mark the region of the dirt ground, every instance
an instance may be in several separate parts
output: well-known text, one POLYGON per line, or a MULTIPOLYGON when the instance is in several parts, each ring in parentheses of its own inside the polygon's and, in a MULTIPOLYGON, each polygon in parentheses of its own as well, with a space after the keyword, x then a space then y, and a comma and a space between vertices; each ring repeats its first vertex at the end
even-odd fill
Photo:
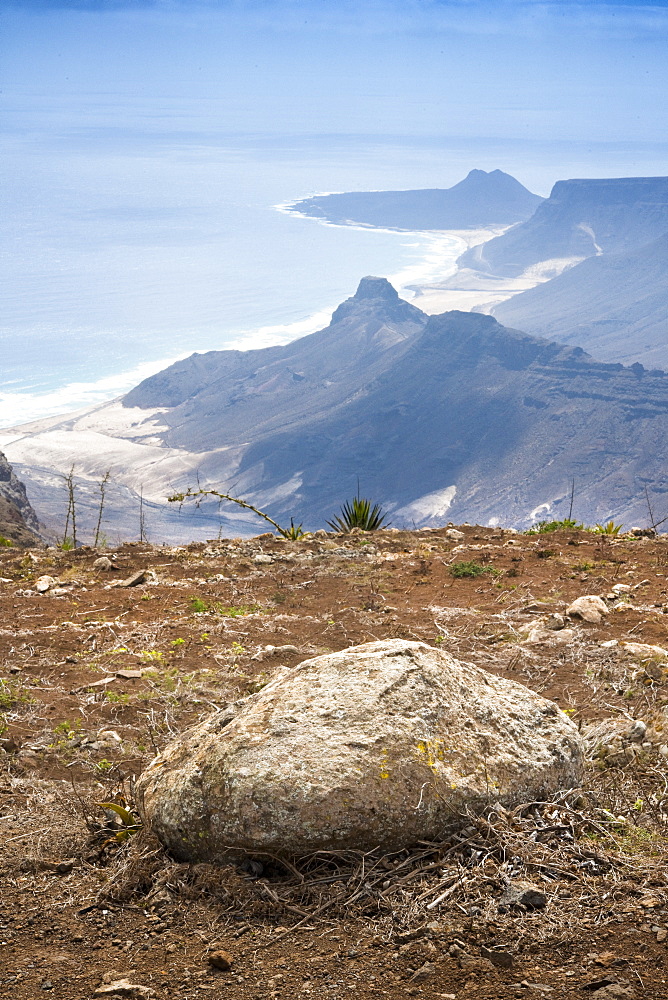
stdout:
POLYGON ((0 568, 0 998, 86 1000, 97 995, 169 998, 426 998, 597 997, 667 998, 668 935, 668 690, 662 656, 622 642, 668 646, 668 538, 614 537, 579 531, 529 535, 463 525, 463 538, 449 538, 448 529, 341 535, 319 533, 294 542, 263 534, 249 541, 225 539, 176 548, 129 544, 114 550, 2 549, 0 568), (508 812, 499 807, 467 820, 460 834, 444 843, 421 843, 394 855, 321 855, 293 861, 261 857, 225 867, 177 864, 139 823, 132 798, 133 777, 176 735, 217 708, 260 689, 277 666, 293 666, 307 657, 390 636, 423 640, 551 697, 580 726, 590 750, 585 788, 508 812), (609 612, 597 623, 560 617, 575 598, 591 594, 605 598, 609 612), (527 884, 535 902, 504 904, 504 891, 527 884), (212 957, 226 951, 232 968, 215 968, 212 957), (473 563, 475 576, 455 576, 473 563), (111 568, 93 565, 104 554, 111 568))

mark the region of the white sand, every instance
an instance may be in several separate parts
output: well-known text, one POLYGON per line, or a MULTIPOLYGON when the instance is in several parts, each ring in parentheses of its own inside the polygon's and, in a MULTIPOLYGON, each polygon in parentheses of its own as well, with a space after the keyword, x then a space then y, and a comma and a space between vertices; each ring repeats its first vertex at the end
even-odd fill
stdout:
POLYGON ((495 306, 517 294, 555 277, 585 258, 572 257, 547 260, 531 266, 517 278, 500 277, 464 268, 458 270, 444 281, 414 287, 415 294, 412 303, 425 312, 432 315, 451 310, 474 311, 490 314, 495 306))

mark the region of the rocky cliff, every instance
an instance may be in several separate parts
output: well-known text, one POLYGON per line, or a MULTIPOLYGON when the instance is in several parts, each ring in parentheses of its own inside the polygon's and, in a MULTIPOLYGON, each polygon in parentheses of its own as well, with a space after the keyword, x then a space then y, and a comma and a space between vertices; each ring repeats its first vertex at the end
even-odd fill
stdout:
POLYGON ((10 464, 4 454, 0 452, 0 536, 16 545, 27 546, 34 545, 38 541, 40 529, 37 517, 28 499, 23 483, 17 479, 10 464))
POLYGON ((462 265, 501 276, 518 276, 529 268, 550 260, 579 259, 605 253, 620 253, 634 249, 662 236, 668 229, 668 177, 641 177, 633 178, 558 181, 554 186, 549 198, 540 204, 530 219, 480 247, 468 251, 460 260, 462 265))

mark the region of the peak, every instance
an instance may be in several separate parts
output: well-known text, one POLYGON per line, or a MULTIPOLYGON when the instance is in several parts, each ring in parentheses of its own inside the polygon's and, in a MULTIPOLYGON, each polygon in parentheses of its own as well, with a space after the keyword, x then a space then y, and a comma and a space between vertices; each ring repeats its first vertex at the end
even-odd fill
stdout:
POLYGON ((371 299, 382 299, 387 301, 396 302, 399 298, 398 293, 387 279, 380 277, 368 276, 361 279, 357 290, 354 296, 354 300, 371 299))
POLYGON ((361 279, 355 295, 344 301, 332 314, 332 323, 337 323, 351 317, 368 317, 372 315, 398 322, 408 321, 422 325, 426 320, 426 316, 417 308, 399 297, 398 293, 387 279, 373 276, 368 276, 361 279))

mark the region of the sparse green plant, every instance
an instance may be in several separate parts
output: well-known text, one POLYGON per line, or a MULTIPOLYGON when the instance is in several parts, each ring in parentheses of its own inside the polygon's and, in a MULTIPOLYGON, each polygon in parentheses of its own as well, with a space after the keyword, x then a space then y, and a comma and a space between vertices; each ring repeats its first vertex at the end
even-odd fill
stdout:
POLYGON ((0 547, 11 547, 13 546, 13 542, 5 537, 1 535, 0 536, 0 547))
POLYGON ((537 558, 546 559, 554 557, 557 553, 556 549, 544 548, 537 548, 535 554, 537 558))
MULTIPOLYGON (((124 806, 117 802, 103 802, 98 804, 99 808, 113 813, 121 820, 122 828, 115 833, 115 839, 119 842, 123 842, 140 830, 142 825, 140 820, 133 815, 131 811, 124 806)), ((105 771, 114 765, 105 760, 98 763, 98 767, 105 771), (110 766, 102 768, 102 764, 110 766)))
POLYGON ((285 538, 296 540, 306 535, 301 524, 295 525, 292 517, 289 528, 282 527, 266 513, 248 502, 239 498, 211 489, 196 489, 189 488, 184 492, 180 492, 168 497, 168 502, 174 502, 183 503, 186 499, 195 498, 197 506, 201 502, 202 498, 208 496, 217 497, 221 502, 226 501, 234 503, 252 512, 274 526, 280 535, 285 538))
POLYGON ((130 693, 124 693, 107 690, 105 693, 106 700, 111 704, 116 704, 127 705, 130 700, 130 693))
POLYGON ((493 572, 492 567, 484 566, 477 562, 473 561, 458 561, 450 564, 449 569, 450 574, 455 578, 475 578, 493 572))
POLYGON ((580 572, 588 572, 595 569, 595 564, 587 561, 583 561, 573 565, 573 570, 580 572))
POLYGON ((23 690, 20 683, 12 683, 0 678, 0 711, 7 711, 18 703, 28 704, 34 701, 27 692, 23 690))
POLYGON ((139 655, 140 659, 144 662, 157 662, 159 663, 164 661, 165 654, 158 650, 142 650, 139 655))
POLYGON ((189 601, 191 611, 195 613, 204 613, 208 611, 209 607, 207 603, 202 599, 198 597, 194 596, 189 601))
POLYGON ((380 505, 360 496, 358 491, 357 495, 342 505, 339 515, 327 523, 335 532, 347 533, 356 528, 365 531, 373 531, 379 529, 387 524, 387 516, 382 510, 380 505))
POLYGON ((540 521, 527 530, 526 534, 532 535, 537 534, 543 534, 561 530, 584 530, 584 524, 570 518, 561 520, 546 520, 540 521))
POLYGON ((259 612, 261 610, 258 605, 224 606, 220 604, 216 604, 214 607, 215 611, 222 616, 227 617, 241 617, 259 612))
POLYGON ((598 534, 616 536, 618 536, 623 526, 621 523, 617 524, 612 520, 602 524, 597 524, 593 530, 594 533, 598 534))
POLYGON ((53 732, 57 735, 63 735, 68 738, 72 738, 80 730, 81 724, 80 720, 74 720, 74 722, 70 722, 69 720, 63 720, 54 727, 53 732))

